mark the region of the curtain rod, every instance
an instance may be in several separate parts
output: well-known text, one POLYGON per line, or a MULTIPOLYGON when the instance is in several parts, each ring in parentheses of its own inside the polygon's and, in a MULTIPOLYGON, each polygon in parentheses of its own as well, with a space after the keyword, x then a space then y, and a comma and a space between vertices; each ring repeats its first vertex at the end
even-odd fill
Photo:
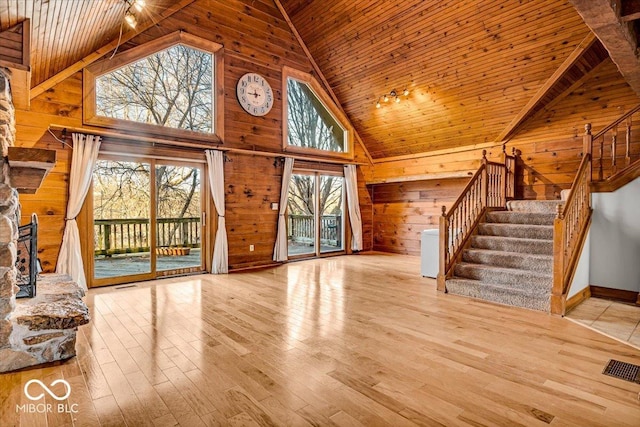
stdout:
POLYGON ((115 132, 111 132, 96 128, 88 128, 76 127, 54 124, 50 124, 48 129, 65 130, 71 132, 88 133, 92 133, 100 136, 117 138, 122 139, 143 141, 149 143, 158 143, 170 145, 176 145, 185 147, 205 149, 212 149, 227 152, 277 158, 282 157, 296 160, 336 164, 351 164, 365 167, 368 163, 334 159, 315 158, 306 156, 272 152, 225 147, 217 145, 205 144, 182 141, 178 141, 134 135, 128 135, 115 132))

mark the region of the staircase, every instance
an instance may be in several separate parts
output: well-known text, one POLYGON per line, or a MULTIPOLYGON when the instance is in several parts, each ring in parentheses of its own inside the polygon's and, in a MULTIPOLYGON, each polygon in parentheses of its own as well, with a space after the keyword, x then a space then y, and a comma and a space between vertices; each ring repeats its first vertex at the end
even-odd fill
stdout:
POLYGON ((507 210, 488 212, 484 220, 478 224, 478 234, 471 236, 469 248, 462 250, 462 262, 455 263, 453 277, 446 279, 446 288, 449 293, 487 300, 493 302, 549 312, 553 280, 553 226, 558 204, 564 204, 558 200, 549 201, 507 201, 507 210))
POLYGON ((633 114, 640 114, 640 104, 593 136, 590 124, 585 125, 581 163, 569 190, 563 190, 563 200, 539 201, 514 200, 517 154, 507 155, 503 145, 503 162, 489 162, 484 151, 481 165, 449 210, 443 205, 439 225, 439 272, 437 278, 437 291, 461 295, 509 305, 544 311, 559 315, 565 315, 568 294, 591 221, 591 192, 596 191, 613 191, 640 176, 640 152, 633 124, 640 122, 633 114))

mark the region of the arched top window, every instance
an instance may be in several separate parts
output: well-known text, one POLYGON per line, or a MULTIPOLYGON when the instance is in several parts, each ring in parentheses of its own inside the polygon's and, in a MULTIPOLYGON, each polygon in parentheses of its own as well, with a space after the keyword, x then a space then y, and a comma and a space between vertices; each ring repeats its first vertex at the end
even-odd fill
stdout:
POLYGON ((84 78, 85 101, 84 106, 84 123, 150 134, 219 142, 222 138, 222 115, 223 111, 221 99, 217 99, 217 81, 221 81, 221 45, 181 32, 177 32, 129 50, 111 59, 101 61, 86 68, 84 78))
POLYGON ((302 152, 317 155, 353 159, 352 129, 346 116, 341 112, 315 79, 310 75, 284 66, 283 73, 283 87, 284 97, 283 120, 284 136, 283 147, 285 151, 291 151, 302 152))

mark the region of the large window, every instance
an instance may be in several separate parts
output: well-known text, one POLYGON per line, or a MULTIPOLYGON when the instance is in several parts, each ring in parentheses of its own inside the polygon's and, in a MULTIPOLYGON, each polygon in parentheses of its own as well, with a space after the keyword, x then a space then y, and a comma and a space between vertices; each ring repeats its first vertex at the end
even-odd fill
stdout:
POLYGON ((283 71, 283 86, 286 90, 284 114, 284 149, 290 151, 306 152, 319 155, 348 158, 353 158, 351 131, 346 118, 324 91, 313 77, 307 74, 285 67, 283 71))
POLYGON ((122 128, 160 135, 213 139, 219 138, 218 117, 223 111, 217 111, 215 95, 216 91, 216 54, 220 49, 220 45, 182 33, 175 33, 125 52, 119 56, 90 66, 85 71, 85 121, 91 124, 122 128))

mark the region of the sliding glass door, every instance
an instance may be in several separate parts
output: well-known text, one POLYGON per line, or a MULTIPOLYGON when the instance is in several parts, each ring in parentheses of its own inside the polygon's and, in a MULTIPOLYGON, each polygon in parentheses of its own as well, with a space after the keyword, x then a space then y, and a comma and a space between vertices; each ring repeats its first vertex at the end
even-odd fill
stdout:
POLYGON ((153 159, 140 161, 136 160, 122 160, 115 158, 99 158, 93 176, 93 243, 92 284, 97 285, 121 283, 151 279, 155 277, 203 271, 204 265, 202 256, 203 240, 201 217, 203 206, 201 179, 203 171, 201 165, 170 163, 153 159))
POLYGON ((342 176, 316 172, 296 171, 292 176, 289 189, 287 213, 288 217, 288 258, 309 257, 318 256, 334 252, 344 251, 344 180, 342 176))

